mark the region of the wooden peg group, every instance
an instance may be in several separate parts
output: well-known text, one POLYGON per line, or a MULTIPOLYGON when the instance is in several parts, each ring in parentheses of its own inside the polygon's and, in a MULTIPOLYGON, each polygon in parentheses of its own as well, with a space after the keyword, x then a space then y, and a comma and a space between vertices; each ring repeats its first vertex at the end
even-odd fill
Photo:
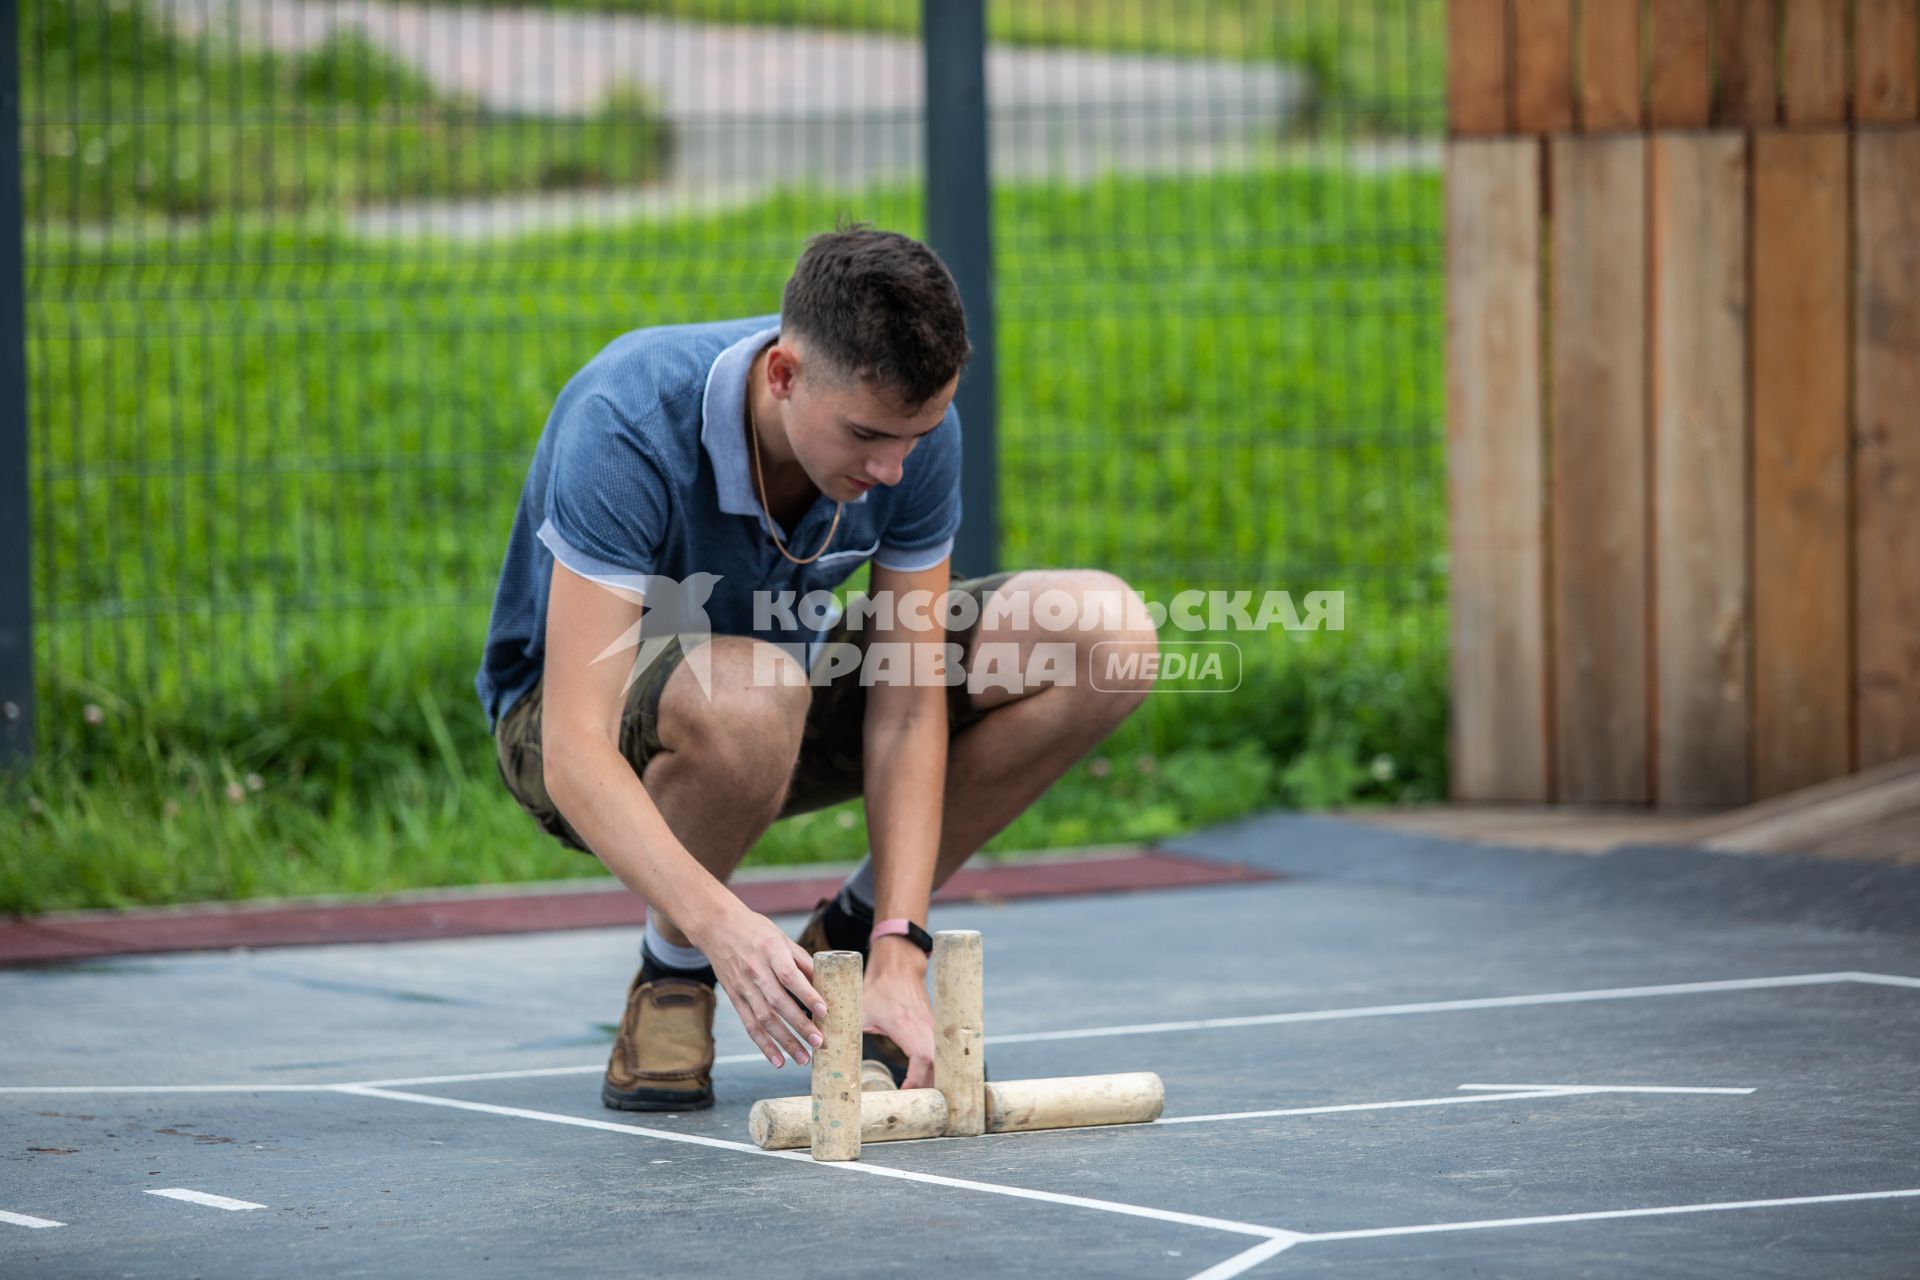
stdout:
POLYGON ((826 951, 814 956, 814 985, 830 1006, 821 1026, 824 1043, 812 1052, 812 1095, 760 1100, 751 1109, 748 1132, 758 1147, 777 1150, 809 1147, 816 1161, 857 1160, 863 1143, 1149 1122, 1158 1118, 1164 1104, 1164 1086, 1156 1073, 1146 1072, 989 1082, 984 1079, 984 974, 982 940, 978 931, 944 931, 934 934, 935 1085, 929 1089, 897 1090, 889 1074, 861 1063, 862 957, 855 951, 826 951))

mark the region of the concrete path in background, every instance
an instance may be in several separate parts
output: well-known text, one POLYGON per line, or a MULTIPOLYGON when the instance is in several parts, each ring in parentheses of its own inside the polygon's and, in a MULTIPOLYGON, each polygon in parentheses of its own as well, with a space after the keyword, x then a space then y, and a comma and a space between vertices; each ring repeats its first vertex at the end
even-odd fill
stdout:
MULTIPOLYGON (((481 239, 577 224, 705 212, 746 204, 781 186, 815 186, 844 191, 918 181, 923 165, 924 70, 922 44, 914 37, 817 29, 715 24, 640 15, 331 0, 156 0, 182 31, 230 31, 246 44, 289 51, 313 48, 339 29, 358 26, 372 42, 420 69, 436 86, 504 112, 559 118, 587 116, 621 83, 638 84, 654 96, 674 130, 674 151, 665 178, 644 188, 413 202, 358 210, 348 224, 363 235, 481 239)), ((992 167, 996 180, 1047 179, 1079 183, 1103 174, 1193 173, 1242 168, 1267 156, 1310 92, 1307 76, 1288 66, 1227 60, 995 45, 988 52, 992 167)), ((1431 163, 1431 146, 1411 143, 1376 148, 1378 161, 1431 163)))

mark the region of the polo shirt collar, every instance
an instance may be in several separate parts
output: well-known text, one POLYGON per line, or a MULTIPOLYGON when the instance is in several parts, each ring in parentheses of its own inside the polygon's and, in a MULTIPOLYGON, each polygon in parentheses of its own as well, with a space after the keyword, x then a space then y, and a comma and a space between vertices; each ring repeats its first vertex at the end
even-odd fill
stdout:
MULTIPOLYGON (((703 395, 701 441, 715 471, 719 509, 725 513, 751 517, 767 524, 757 497, 745 435, 747 375, 760 352, 780 336, 777 325, 757 331, 721 351, 710 367, 703 395)), ((864 493, 847 505, 863 504, 870 494, 864 493)))

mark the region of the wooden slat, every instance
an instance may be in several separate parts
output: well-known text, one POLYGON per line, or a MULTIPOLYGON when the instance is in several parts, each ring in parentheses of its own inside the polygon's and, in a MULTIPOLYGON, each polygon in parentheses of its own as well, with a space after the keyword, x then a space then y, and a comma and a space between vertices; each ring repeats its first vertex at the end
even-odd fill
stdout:
POLYGON ((1855 15, 1855 120, 1868 123, 1904 123, 1914 121, 1920 112, 1920 38, 1915 31, 1920 19, 1915 0, 1857 0, 1855 15))
POLYGON ((1556 140, 1552 148, 1551 427, 1555 797, 1562 802, 1643 803, 1649 798, 1647 525, 1645 141, 1637 136, 1556 140))
POLYGON ((1450 125, 1456 135, 1502 134, 1509 128, 1511 94, 1508 82, 1509 55, 1506 0, 1448 0, 1448 64, 1450 125))
POLYGON ((1837 130, 1756 133, 1753 154, 1753 500, 1755 792, 1763 798, 1843 774, 1850 768, 1851 633, 1848 581, 1847 372, 1848 136, 1837 130))
POLYGON ((1855 136, 1856 301, 1854 509, 1855 513, 1858 766, 1866 767, 1920 752, 1920 126, 1899 130, 1862 130, 1855 136))
POLYGON ((1522 132, 1543 133, 1569 131, 1573 124, 1572 39, 1572 0, 1528 0, 1513 8, 1515 52, 1515 127, 1522 132))
POLYGON ((1649 121, 1657 128, 1688 128, 1704 126, 1709 120, 1709 52, 1710 10, 1708 0, 1652 0, 1649 12, 1649 121))
POLYGON ((1540 356, 1540 151, 1537 140, 1454 141, 1446 162, 1447 202, 1448 459, 1451 584, 1451 786, 1459 799, 1542 801, 1548 795, 1547 658, 1540 356))
POLYGON ((1782 33, 1784 49, 1783 117, 1786 122, 1795 125, 1824 125, 1844 122, 1847 115, 1846 68, 1846 0, 1786 0, 1782 33))
POLYGON ((1742 134, 1660 134, 1650 143, 1651 363, 1653 415, 1653 520, 1655 615, 1655 797, 1662 805, 1713 806, 1745 803, 1750 797, 1749 576, 1747 457, 1747 378, 1746 143, 1742 134))
POLYGON ((1715 79, 1712 121, 1717 124, 1763 128, 1776 122, 1779 96, 1776 49, 1776 9, 1774 0, 1718 0, 1716 10, 1715 79))
POLYGON ((1579 12, 1580 86, 1580 127, 1587 132, 1638 129, 1641 123, 1639 3, 1635 0, 1585 0, 1579 12))

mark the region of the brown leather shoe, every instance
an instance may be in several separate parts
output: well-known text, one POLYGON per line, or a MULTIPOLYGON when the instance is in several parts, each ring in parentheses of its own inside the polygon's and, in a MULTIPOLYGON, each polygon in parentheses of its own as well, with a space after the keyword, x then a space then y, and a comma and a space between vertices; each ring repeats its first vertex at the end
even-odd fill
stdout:
MULTIPOLYGON (((889 1036, 862 1032, 863 1082, 863 1091, 870 1091, 877 1086, 878 1073, 883 1071, 890 1077, 896 1089, 903 1085, 910 1068, 910 1059, 889 1036)), ((828 939, 824 919, 830 899, 823 898, 817 902, 816 907, 795 941, 810 956, 821 952, 835 949, 828 939)), ((869 949, 863 946, 857 949, 865 960, 869 949)))
POLYGON ((609 1060, 601 1096, 605 1107, 630 1111, 674 1111, 708 1109, 714 1105, 710 1074, 715 1055, 712 1027, 716 1004, 715 988, 699 981, 681 978, 657 978, 644 984, 637 973, 629 989, 625 1012, 609 1060))

